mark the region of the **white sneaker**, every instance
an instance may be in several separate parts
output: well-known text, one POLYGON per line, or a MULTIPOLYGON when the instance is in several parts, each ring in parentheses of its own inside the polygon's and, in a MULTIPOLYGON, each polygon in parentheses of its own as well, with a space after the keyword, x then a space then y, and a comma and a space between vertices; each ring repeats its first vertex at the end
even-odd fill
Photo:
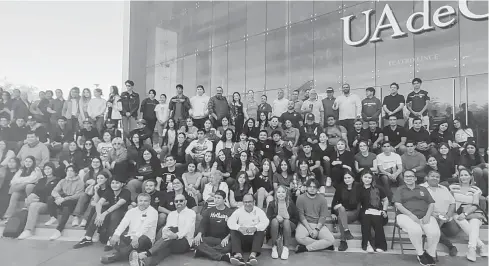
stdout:
POLYGON ((488 249, 486 245, 482 245, 478 247, 479 249, 479 255, 482 257, 488 257, 488 249))
POLYGON ((137 251, 135 250, 133 250, 129 255, 129 265, 132 266, 140 266, 139 259, 139 255, 137 251))
POLYGON ((469 247, 467 253, 467 255, 466 256, 469 261, 475 262, 477 257, 476 252, 476 248, 474 247, 469 247))
POLYGON ((272 249, 271 257, 274 259, 276 259, 280 256, 278 256, 277 246, 273 246, 272 249))
POLYGON ((326 187, 331 187, 332 182, 331 177, 327 177, 326 180, 326 187))
POLYGON ((59 238, 59 236, 60 238, 62 234, 59 230, 55 230, 55 233, 48 239, 52 241, 53 240, 55 240, 59 238))
POLYGON ((81 227, 85 227, 87 224, 87 220, 83 219, 82 219, 79 225, 81 227))
POLYGON ((282 251, 281 258, 283 260, 287 260, 289 256, 289 250, 288 248, 284 246, 282 251))
POLYGON ((378 248, 374 250, 377 252, 380 253, 386 252, 385 251, 379 248, 378 248))
POLYGON ((93 236, 92 235, 92 240, 94 243, 99 242, 100 238, 100 236, 98 232, 95 232, 93 236))
POLYGON ((24 230, 18 237, 17 239, 22 240, 29 238, 33 235, 32 234, 31 230, 24 230))
POLYGON ((73 227, 77 227, 79 225, 79 221, 78 217, 75 216, 72 221, 71 226, 73 227))
POLYGON ((375 252, 373 248, 370 244, 369 242, 366 249, 366 251, 369 253, 374 253, 375 252))
POLYGON ((56 223, 57 223, 57 219, 55 217, 51 217, 45 224, 46 226, 50 226, 56 223))

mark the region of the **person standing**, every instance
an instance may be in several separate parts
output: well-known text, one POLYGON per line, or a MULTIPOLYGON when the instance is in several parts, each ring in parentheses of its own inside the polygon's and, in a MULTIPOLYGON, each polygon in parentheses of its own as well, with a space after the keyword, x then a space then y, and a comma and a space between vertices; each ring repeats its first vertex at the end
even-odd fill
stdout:
POLYGON ((302 107, 303 101, 299 99, 299 94, 301 93, 297 89, 292 92, 291 101, 293 101, 294 105, 294 110, 299 113, 301 113, 301 109, 302 107))
POLYGON ((102 94, 102 90, 98 88, 94 90, 94 98, 90 99, 87 110, 88 115, 95 123, 95 127, 101 136, 103 135, 104 121, 104 115, 107 103, 105 99, 101 98, 102 94))
POLYGON ((389 117, 394 115, 397 119, 397 125, 398 125, 403 127, 405 123, 404 118, 403 110, 405 103, 405 99, 403 95, 398 94, 399 85, 395 82, 390 85, 390 94, 384 97, 383 104, 383 109, 385 113, 384 122, 384 126, 389 126, 389 117))
POLYGON ((216 88, 216 95, 210 98, 209 102, 208 103, 208 111, 209 117, 212 123, 212 124, 215 128, 222 125, 221 124, 220 122, 224 116, 229 116, 230 112, 230 107, 226 97, 223 96, 223 88, 219 86, 219 87, 216 88))
POLYGON ((203 86, 204 85, 198 85, 197 88, 197 95, 194 96, 190 98, 191 109, 190 110, 190 115, 192 118, 194 122, 194 126, 198 128, 202 128, 204 127, 204 123, 208 116, 208 104, 210 97, 206 95, 205 94, 205 90, 203 86))
POLYGON ((119 128, 119 122, 122 118, 121 113, 122 109, 121 98, 119 94, 119 91, 117 86, 112 86, 111 85, 110 90, 109 98, 107 102, 107 117, 106 115, 107 120, 110 120, 114 122, 115 128, 119 128))
POLYGON ((247 94, 246 109, 247 113, 249 118, 253 118, 256 122, 257 118, 258 108, 258 104, 255 100, 254 95, 254 91, 252 90, 248 90, 247 94))
POLYGON ((29 109, 30 103, 28 100, 27 93, 25 92, 20 93, 20 90, 16 89, 13 91, 14 99, 12 103, 11 121, 16 121, 16 119, 20 118, 25 119, 30 113, 29 109))
POLYGON ((167 102, 166 103, 167 98, 166 94, 161 94, 160 97, 159 104, 155 106, 155 111, 157 119, 157 129, 159 136, 163 136, 163 132, 166 126, 166 124, 169 118, 169 106, 167 102))
POLYGON ((173 118, 176 124, 176 128, 181 128, 181 127, 186 125, 186 120, 189 116, 189 111, 191 108, 191 106, 189 98, 183 94, 183 85, 179 84, 177 86, 176 84, 177 95, 171 98, 169 103, 170 117, 171 118, 173 118))
POLYGON ((79 116, 80 116, 79 121, 80 126, 82 126, 84 121, 88 118, 89 118, 88 111, 88 104, 92 98, 92 94, 90 89, 86 88, 84 89, 83 89, 79 102, 79 107, 80 111, 79 116))
POLYGON ((413 78, 412 83, 414 90, 408 94, 406 101, 407 108, 410 112, 409 117, 409 128, 413 127, 413 122, 414 118, 419 117, 422 121, 422 125, 427 129, 429 129, 429 118, 427 110, 428 106, 430 102, 430 98, 427 91, 421 90, 422 79, 418 78, 413 78))
POLYGON ((332 87, 328 87, 326 90, 326 95, 327 95, 322 101, 324 112, 324 124, 322 125, 327 125, 327 121, 326 120, 329 115, 333 115, 337 121, 338 117, 338 111, 333 109, 333 106, 336 99, 333 95, 334 95, 334 90, 332 87))
POLYGON ((272 108, 272 106, 271 105, 267 103, 267 97, 266 95, 262 95, 261 98, 261 102, 259 106, 258 107, 257 115, 258 119, 260 117, 260 113, 264 113, 267 119, 271 118, 272 108))
POLYGON ((239 92, 234 92, 233 94, 233 98, 230 104, 231 112, 231 118, 235 127, 235 134, 238 138, 242 131, 245 119, 247 120, 248 119, 247 112, 241 100, 241 97, 239 92))
POLYGON ((126 139, 129 137, 128 133, 136 127, 137 113, 139 109, 139 102, 140 104, 139 94, 134 91, 134 82, 130 80, 126 80, 125 84, 127 91, 122 93, 121 96, 122 112, 121 110, 122 119, 123 133, 126 139))
POLYGON ((361 119, 362 104, 360 98, 355 94, 350 93, 350 85, 346 83, 342 87, 343 95, 340 95, 335 101, 333 105, 333 110, 338 110, 339 119, 338 123, 346 128, 348 132, 353 131, 354 129, 354 123, 355 119, 361 119))
POLYGON ((288 99, 284 97, 284 91, 283 89, 279 89, 278 92, 278 98, 273 101, 272 110, 272 116, 280 117, 283 113, 287 111, 288 101, 288 99))
POLYGON ((366 98, 362 100, 362 112, 363 128, 368 128, 368 123, 373 120, 375 121, 379 121, 379 117, 381 113, 382 107, 382 105, 379 99, 375 97, 375 93, 376 93, 375 89, 373 87, 369 87, 367 88, 366 89, 366 98))
POLYGON ((147 93, 149 97, 145 99, 141 102, 141 106, 140 111, 142 115, 142 118, 146 121, 147 125, 146 123, 147 128, 151 131, 151 135, 152 137, 154 131, 157 120, 156 114, 155 111, 155 107, 160 103, 155 99, 156 95, 156 91, 152 89, 147 93))
POLYGON ((50 102, 49 106, 47 107, 47 111, 51 114, 50 118, 50 122, 51 126, 56 127, 58 124, 58 119, 63 116, 62 115, 62 111, 65 100, 63 98, 63 91, 59 89, 55 90, 56 95, 56 99, 52 99, 50 102))
POLYGON ((295 103, 293 100, 289 100, 288 103, 288 107, 287 111, 282 114, 279 118, 280 123, 284 126, 286 121, 289 120, 294 128, 299 129, 302 127, 303 123, 303 118, 300 112, 299 110, 299 112, 295 110, 295 103))
POLYGON ((79 120, 79 109, 78 104, 79 106, 80 91, 78 87, 73 87, 70 91, 68 98, 64 103, 62 111, 62 116, 64 116, 67 120, 67 125, 71 132, 78 132, 79 128, 80 128, 78 118, 79 120))
POLYGON ((312 113, 314 116, 314 122, 320 125, 323 120, 324 122, 324 111, 322 101, 319 100, 318 97, 317 93, 315 89, 311 89, 309 92, 309 98, 303 102, 303 104, 301 108, 301 110, 304 114, 308 113, 312 113))

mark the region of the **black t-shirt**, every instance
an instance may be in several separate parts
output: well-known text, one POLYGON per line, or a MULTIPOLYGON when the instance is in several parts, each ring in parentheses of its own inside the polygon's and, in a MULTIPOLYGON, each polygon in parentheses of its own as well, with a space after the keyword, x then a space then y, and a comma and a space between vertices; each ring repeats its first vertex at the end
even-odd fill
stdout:
POLYGON ((390 126, 387 126, 383 128, 384 137, 386 136, 388 137, 388 141, 390 142, 392 146, 394 146, 398 145, 401 141, 401 137, 406 137, 406 132, 404 128, 400 126, 396 126, 396 130, 392 130, 390 126))
POLYGON ((119 194, 115 195, 114 191, 111 189, 107 189, 103 195, 102 198, 104 198, 108 203, 107 207, 113 206, 116 203, 121 199, 123 199, 127 202, 119 208, 126 209, 131 202, 131 195, 130 191, 124 188, 122 188, 119 194))
POLYGON ((151 201, 150 205, 157 210, 160 205, 160 203, 163 198, 163 192, 159 191, 154 191, 151 195, 150 193, 151 199, 151 201))
POLYGON ((32 130, 29 128, 30 131, 34 131, 38 137, 40 142, 44 143, 47 142, 48 138, 48 132, 44 126, 40 126, 33 130, 32 130))
MULTIPOLYGON (((316 160, 317 161, 321 162, 321 157, 319 157, 317 152, 310 152, 312 153, 308 156, 301 150, 299 153, 298 157, 298 161, 306 160, 307 162, 309 167, 313 166, 316 164, 316 160)), ((330 153, 330 154, 334 154, 334 152, 330 153)))
POLYGON ((313 147, 313 149, 312 153, 314 157, 314 153, 315 155, 315 159, 321 161, 324 156, 328 156, 330 159, 332 155, 335 151, 334 147, 328 144, 325 150, 321 149, 322 148, 318 144, 313 147))
MULTIPOLYGON (((394 96, 390 94, 386 96, 385 96, 382 104, 386 106, 388 110, 392 111, 396 109, 400 106, 401 103, 405 104, 405 99, 403 95, 397 94, 394 96)), ((402 109, 400 110, 394 114, 398 119, 402 119, 403 117, 403 111, 402 109)), ((386 114, 385 119, 388 119, 388 115, 387 116, 386 114)))
POLYGON ((96 137, 96 138, 100 138, 99 131, 98 133, 97 129, 93 128, 89 131, 86 129, 84 128, 80 130, 77 135, 78 137, 81 136, 82 136, 86 139, 84 140, 92 139, 96 137))
POLYGON ((106 191, 111 189, 107 187, 107 184, 106 186, 103 190, 102 187, 98 187, 100 188, 96 191, 96 195, 97 194, 99 198, 102 198, 106 191))
POLYGON ((411 128, 407 133, 407 140, 413 140, 417 142, 415 143, 422 142, 430 143, 430 136, 428 131, 422 127, 421 128, 419 131, 415 131, 414 128, 411 128))
MULTIPOLYGON (((159 206, 163 207, 170 211, 172 211, 176 210, 176 208, 174 204, 175 192, 173 191, 163 191, 161 195, 160 203, 159 206)), ((187 202, 186 206, 190 209, 194 208, 196 205, 196 203, 194 198, 189 196, 186 192, 182 192, 185 197, 187 202)))
POLYGON ((169 167, 165 167, 161 169, 161 176, 163 180, 160 187, 160 191, 166 191, 166 188, 168 183, 173 181, 176 177, 178 179, 184 184, 182 176, 185 171, 185 169, 177 167, 175 167, 175 170, 171 171, 167 168, 169 167))
POLYGON ((275 155, 275 145, 274 141, 266 139, 264 142, 258 141, 256 145, 256 150, 259 151, 263 151, 263 158, 268 158, 269 160, 273 160, 273 156, 275 155))
POLYGON ((9 141, 17 141, 17 142, 25 140, 29 131, 28 127, 24 126, 22 127, 18 127, 17 124, 13 123, 15 124, 11 125, 9 132, 9 141))
POLYGON ((372 144, 376 141, 381 133, 384 133, 381 131, 383 130, 378 127, 377 127, 373 133, 370 129, 367 129, 369 136, 368 140, 369 139, 371 143, 372 144))
POLYGON ((228 235, 230 231, 227 225, 227 221, 234 211, 226 206, 223 210, 219 210, 215 207, 212 207, 204 211, 198 232, 205 232, 204 236, 212 237, 222 239, 228 235))
POLYGON ((379 193, 379 202, 374 207, 371 203, 371 187, 367 189, 362 185, 358 188, 359 197, 358 199, 361 204, 361 208, 364 210, 371 208, 379 210, 383 209, 382 205, 382 201, 386 196, 385 192, 384 192, 383 188, 379 187, 375 187, 378 189, 379 193))
POLYGON ((430 135, 430 141, 436 144, 439 144, 443 142, 448 143, 449 139, 451 141, 453 141, 453 134, 447 130, 441 134, 439 131, 432 131, 430 135))
POLYGON ((354 141, 357 140, 357 145, 360 140, 368 140, 370 136, 369 130, 368 129, 364 129, 362 128, 359 132, 355 130, 353 130, 347 133, 347 136, 350 148, 352 146, 354 141))
POLYGON ((301 114, 295 111, 291 113, 287 111, 288 112, 283 113, 280 118, 279 121, 284 125, 286 120, 290 120, 292 122, 292 126, 296 128, 300 128, 300 121, 303 121, 303 119, 301 114))
POLYGON ((273 190, 273 186, 272 182, 273 176, 266 176, 268 177, 263 176, 261 172, 259 174, 258 172, 253 180, 251 180, 251 184, 253 189, 253 191, 255 194, 258 190, 259 189, 263 187, 267 192, 269 192, 273 190))
MULTIPOLYGON (((430 97, 428 96, 428 92, 427 92, 423 90, 418 91, 420 92, 415 92, 413 91, 409 93, 406 100, 406 104, 411 103, 412 104, 411 109, 416 112, 417 112, 421 111, 426 104, 426 102, 430 100, 430 97)), ((427 110, 426 110, 422 113, 423 117, 427 115, 427 110)), ((417 117, 411 113, 410 113, 410 117, 412 118, 417 117)))

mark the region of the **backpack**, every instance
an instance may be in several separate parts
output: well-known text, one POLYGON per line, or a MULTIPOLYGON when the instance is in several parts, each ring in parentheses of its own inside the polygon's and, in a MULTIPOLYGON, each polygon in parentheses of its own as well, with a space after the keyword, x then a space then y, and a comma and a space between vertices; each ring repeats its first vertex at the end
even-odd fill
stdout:
POLYGON ((3 236, 6 237, 17 238, 23 231, 27 222, 28 210, 24 209, 20 211, 15 213, 12 217, 10 217, 5 227, 3 232, 3 236))

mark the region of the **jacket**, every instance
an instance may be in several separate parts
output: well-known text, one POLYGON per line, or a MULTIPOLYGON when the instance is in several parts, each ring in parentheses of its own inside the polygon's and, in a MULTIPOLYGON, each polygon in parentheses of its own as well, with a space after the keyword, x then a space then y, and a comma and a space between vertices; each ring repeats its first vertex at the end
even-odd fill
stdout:
POLYGON ((48 184, 46 176, 45 178, 40 179, 34 188, 34 189, 32 193, 37 195, 39 197, 39 201, 42 202, 46 203, 47 201, 47 197, 51 194, 52 190, 56 187, 58 183, 61 179, 57 178, 51 180, 48 184))
POLYGON ((217 96, 212 96, 214 97, 211 97, 208 103, 208 113, 211 114, 216 114, 217 116, 217 120, 219 120, 226 116, 230 116, 230 109, 229 104, 226 98, 227 97, 222 96, 218 98, 217 96))
MULTIPOLYGON (((295 204, 291 201, 290 200, 287 210, 289 214, 289 220, 296 225, 300 222, 298 210, 295 204)), ((267 214, 268 219, 271 221, 278 216, 278 209, 276 205, 275 201, 273 201, 269 203, 266 214, 267 214)))
POLYGON ((132 117, 137 118, 137 115, 139 108, 140 101, 139 94, 133 91, 130 93, 126 91, 121 94, 120 100, 122 107, 121 116, 125 116, 126 112, 130 113, 132 117))
POLYGON ((67 178, 60 180, 53 190, 52 189, 51 196, 53 196, 55 200, 56 199, 63 198, 66 200, 77 200, 82 194, 84 190, 85 186, 83 180, 78 176, 76 176, 72 179, 67 179, 67 178))

